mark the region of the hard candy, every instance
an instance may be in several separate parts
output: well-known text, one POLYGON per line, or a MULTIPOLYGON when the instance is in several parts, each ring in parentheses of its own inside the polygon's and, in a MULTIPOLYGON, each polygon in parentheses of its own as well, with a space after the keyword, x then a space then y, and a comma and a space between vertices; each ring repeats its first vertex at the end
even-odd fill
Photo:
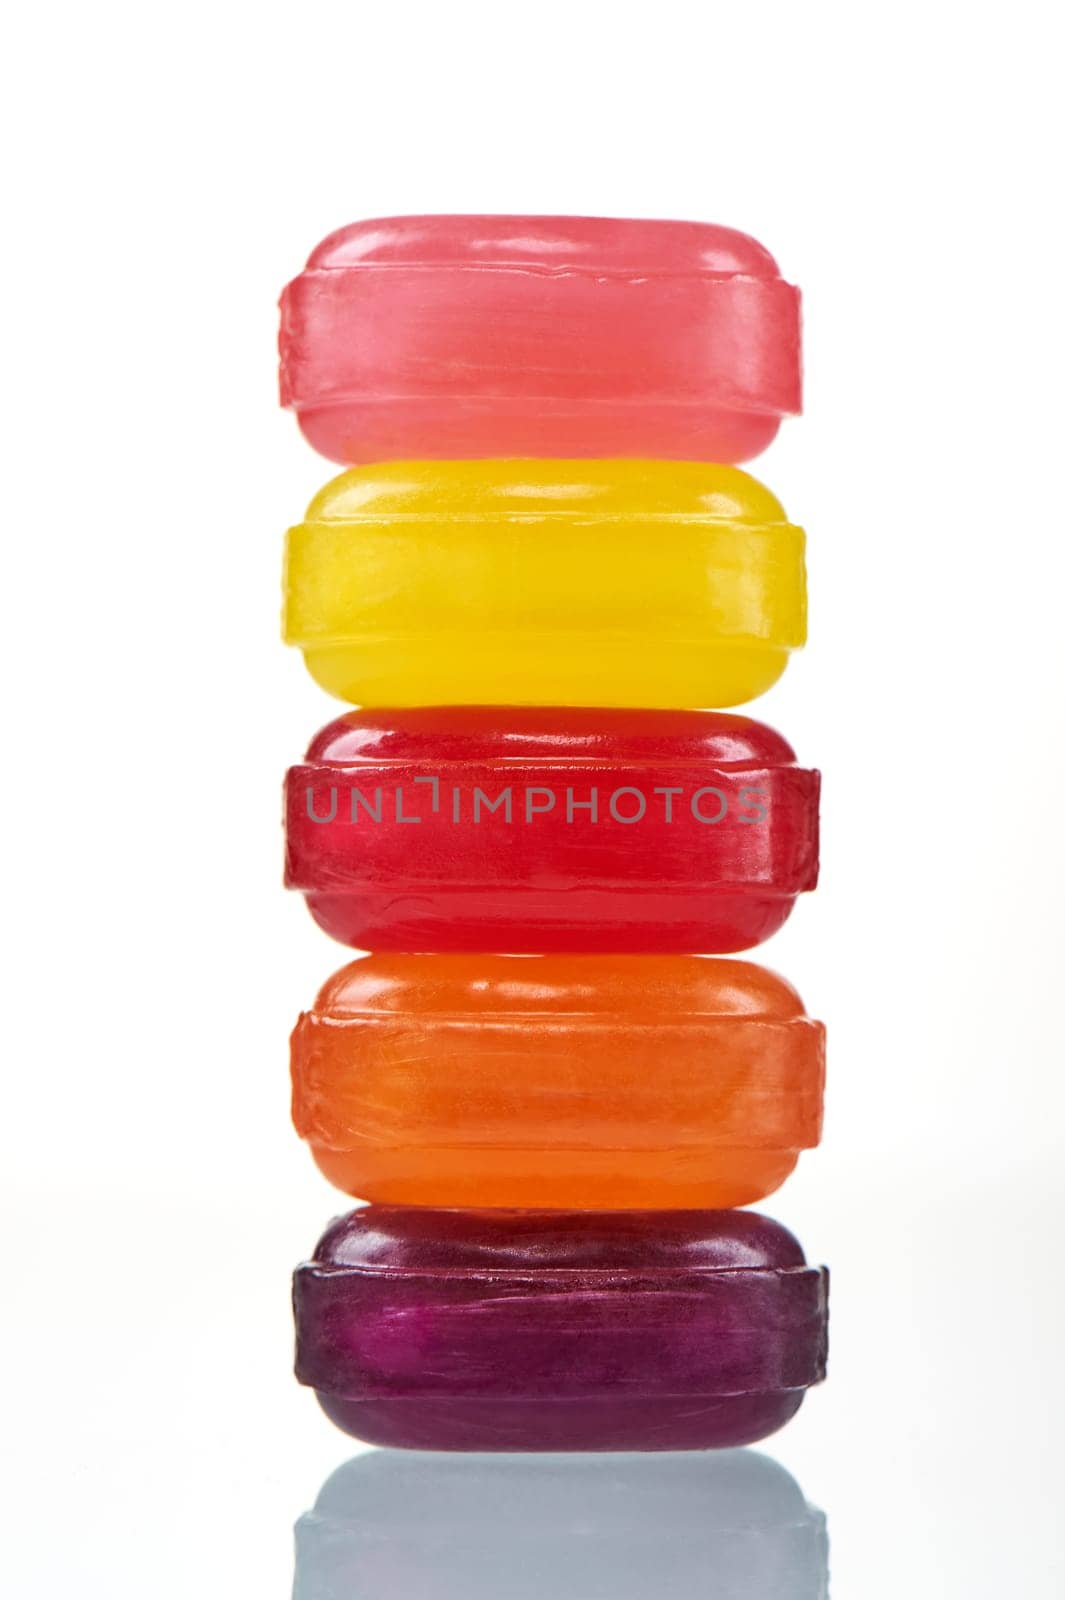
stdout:
POLYGON ((369 706, 502 705, 726 708, 756 697, 774 684, 806 637, 804 536, 765 487, 738 468, 687 461, 507 461, 394 462, 351 470, 324 487, 287 539, 284 637, 302 649, 308 669, 323 688, 349 703, 369 706))
POLYGON ((321 243, 281 298, 281 393, 314 449, 341 463, 425 457, 460 459, 495 456, 655 456, 726 461, 747 460, 771 443, 783 415, 800 409, 799 296, 762 245, 733 229, 690 222, 523 216, 410 216, 368 220, 339 230, 321 243))
POLYGON ((738 1206, 758 1201, 776 1189, 820 1136, 825 1034, 786 981, 749 962, 678 956, 375 956, 354 962, 331 978, 292 1035, 293 1119, 325 1175, 343 1191, 363 1199, 404 1205, 622 1209, 738 1206))
POLYGON ((303 890, 318 925, 344 943, 365 950, 623 951, 728 953, 754 946, 781 928, 800 892, 814 888, 817 874, 819 774, 799 766, 787 741, 765 725, 727 713, 645 710, 442 707, 350 713, 323 729, 286 782, 286 883, 303 890))
POLYGON ((387 1208, 370 1206, 334 1222, 294 1280, 298 1375, 338 1425, 365 1442, 424 1449, 515 1450, 696 1449, 748 1443, 772 1433, 797 1412, 807 1388, 824 1377, 827 1345, 827 1272, 807 1265, 798 1242, 777 1223, 747 1212, 557 1213, 387 1208))

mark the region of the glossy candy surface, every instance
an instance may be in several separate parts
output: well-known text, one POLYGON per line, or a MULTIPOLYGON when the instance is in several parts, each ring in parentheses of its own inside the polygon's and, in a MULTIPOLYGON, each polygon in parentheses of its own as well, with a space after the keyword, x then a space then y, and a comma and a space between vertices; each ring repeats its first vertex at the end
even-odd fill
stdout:
POLYGON ((779 679, 791 651, 805 643, 804 537, 769 490, 738 468, 687 461, 501 461, 396 462, 349 471, 326 486, 288 537, 285 579, 285 638, 303 650, 308 669, 323 688, 354 705, 389 706, 460 704, 649 707, 727 707, 755 698, 779 679))
POLYGON ((778 1224, 749 1212, 611 1213, 483 1212, 367 1207, 334 1222, 294 1280, 298 1378, 316 1390, 325 1411, 339 1426, 366 1442, 427 1449, 528 1450, 696 1449, 747 1443, 775 1431, 797 1411, 807 1388, 824 1376, 827 1345, 827 1272, 807 1266, 798 1242, 778 1224))
POLYGON ((622 951, 727 953, 752 947, 778 930, 801 891, 814 888, 817 876, 819 775, 798 766, 788 742, 763 724, 725 713, 644 710, 445 707, 350 713, 321 731, 286 783, 286 883, 303 890, 318 925, 347 945, 370 950, 622 951))
POLYGON ((403 1205, 559 1208, 704 1208, 746 1205, 773 1192, 820 1137, 825 1035, 788 983, 753 963, 683 956, 376 956, 354 962, 333 977, 298 1024, 292 1039, 293 1116, 325 1176, 355 1197, 403 1205))
POLYGON ((824 1515, 807 1503, 798 1484, 778 1463, 751 1449, 685 1453, 569 1455, 447 1454, 386 1449, 364 1452, 334 1472, 297 1526, 294 1600, 827 1600, 827 1541, 824 1515))
POLYGON ((770 444, 784 414, 800 410, 799 298, 762 245, 736 230, 692 222, 522 216, 413 216, 369 220, 341 229, 322 242, 281 299, 281 393, 313 447, 341 464, 397 459, 511 456, 655 456, 726 461, 746 461, 770 444))

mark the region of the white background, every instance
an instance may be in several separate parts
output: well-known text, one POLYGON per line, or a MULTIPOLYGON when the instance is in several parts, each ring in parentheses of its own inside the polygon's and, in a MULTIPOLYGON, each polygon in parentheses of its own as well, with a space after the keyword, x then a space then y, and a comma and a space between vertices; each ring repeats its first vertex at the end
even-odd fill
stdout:
POLYGON ((275 296, 322 234, 360 217, 424 210, 548 211, 710 219, 754 232, 805 291, 807 411, 754 467, 809 531, 811 646, 755 710, 825 772, 823 885, 765 952, 831 1030, 826 1140, 768 1205, 835 1274, 831 1377, 769 1448, 830 1517, 835 1599, 1061 1594, 1062 1113, 1062 247, 1053 144, 1061 135, 1053 10, 1041 5, 537 5, 23 6, 9 36, 1 110, 9 165, 3 293, 6 1006, 3 1183, 5 1586, 17 1596, 285 1596, 291 1583, 290 1524, 351 1447, 290 1379, 289 1272, 343 1201, 326 1188, 288 1126, 286 1033, 343 954, 280 889, 279 779, 334 711, 277 639, 280 536, 329 473, 275 405, 275 296))

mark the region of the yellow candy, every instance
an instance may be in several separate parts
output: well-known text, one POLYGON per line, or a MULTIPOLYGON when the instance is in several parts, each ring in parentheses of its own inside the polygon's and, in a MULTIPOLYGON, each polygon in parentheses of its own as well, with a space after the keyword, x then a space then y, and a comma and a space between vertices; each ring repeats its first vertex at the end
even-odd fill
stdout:
POLYGON ((765 486, 738 468, 713 464, 647 461, 486 460, 388 463, 349 470, 326 485, 288 537, 285 580, 285 638, 303 650, 309 671, 323 688, 349 703, 366 705, 503 704, 650 707, 726 707, 754 699, 780 678, 790 651, 805 643, 804 535, 765 486))

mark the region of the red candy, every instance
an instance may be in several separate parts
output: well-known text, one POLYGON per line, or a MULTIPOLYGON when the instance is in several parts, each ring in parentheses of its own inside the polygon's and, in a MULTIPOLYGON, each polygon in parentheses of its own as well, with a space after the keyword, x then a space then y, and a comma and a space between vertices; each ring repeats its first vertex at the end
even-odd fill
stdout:
POLYGON ((816 885, 819 775, 798 766, 790 745, 772 729, 744 717, 712 712, 472 707, 348 713, 322 730, 286 781, 286 883, 305 892, 310 910, 325 932, 353 947, 380 951, 637 952, 731 953, 757 945, 783 925, 798 894, 816 885))

